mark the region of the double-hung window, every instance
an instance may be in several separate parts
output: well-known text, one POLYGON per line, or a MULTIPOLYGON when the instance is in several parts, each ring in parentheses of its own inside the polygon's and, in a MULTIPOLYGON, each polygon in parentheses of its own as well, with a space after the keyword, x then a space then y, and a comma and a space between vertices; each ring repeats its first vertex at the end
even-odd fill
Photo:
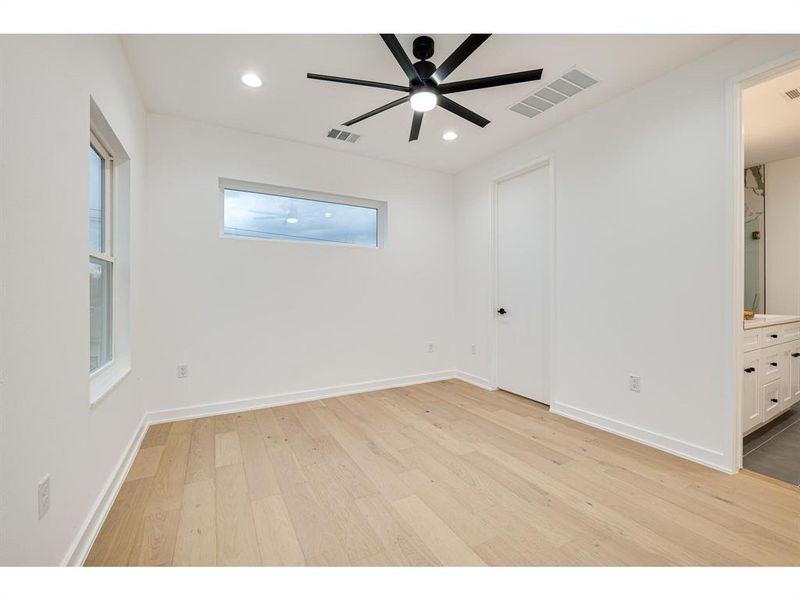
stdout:
POLYGON ((114 357, 113 307, 114 285, 114 264, 112 214, 113 208, 113 158, 108 150, 96 136, 92 133, 88 150, 89 168, 89 271, 90 357, 89 372, 94 373, 113 362, 114 357))

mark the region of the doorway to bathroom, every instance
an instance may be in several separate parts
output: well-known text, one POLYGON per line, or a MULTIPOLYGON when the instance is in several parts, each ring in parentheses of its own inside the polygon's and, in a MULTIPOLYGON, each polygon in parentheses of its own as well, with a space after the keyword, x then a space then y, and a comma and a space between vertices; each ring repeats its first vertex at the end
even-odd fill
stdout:
POLYGON ((738 395, 739 400, 737 444, 740 450, 742 468, 800 487, 800 61, 795 58, 766 68, 735 84, 738 101, 739 134, 736 167, 739 178, 737 193, 741 218, 738 223, 741 294, 744 320, 737 334, 740 338, 738 395))

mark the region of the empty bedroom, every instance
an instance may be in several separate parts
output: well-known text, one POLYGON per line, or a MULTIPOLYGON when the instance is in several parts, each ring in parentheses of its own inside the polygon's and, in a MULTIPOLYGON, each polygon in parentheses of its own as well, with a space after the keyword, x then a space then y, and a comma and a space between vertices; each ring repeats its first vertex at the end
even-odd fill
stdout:
POLYGON ((55 3, 20 7, 0 32, 0 558, 10 585, 39 585, 107 597, 109 587, 140 597, 158 581, 205 597, 241 579, 279 593, 363 593, 406 597, 422 585, 430 595, 498 593, 533 578, 558 595, 610 593, 609 578, 670 598, 688 585, 735 597, 785 588, 800 565, 800 446, 797 442, 800 301, 795 289, 800 201, 800 34, 774 31, 767 16, 724 23, 685 2, 666 9, 664 22, 630 12, 622 23, 588 3, 576 22, 569 7, 509 11, 485 5, 486 22, 445 3, 393 19, 388 8, 362 3, 287 7, 286 16, 237 0, 225 11, 144 5, 114 17, 55 3), (348 8, 363 18, 356 24, 338 23, 348 8))

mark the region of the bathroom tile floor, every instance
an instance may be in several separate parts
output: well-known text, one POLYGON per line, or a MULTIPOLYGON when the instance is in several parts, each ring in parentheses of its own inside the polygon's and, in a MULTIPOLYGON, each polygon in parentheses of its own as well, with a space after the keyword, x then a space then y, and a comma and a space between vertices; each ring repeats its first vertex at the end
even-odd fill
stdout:
POLYGON ((795 406, 773 422, 745 437, 743 466, 747 469, 800 487, 800 406, 795 406))

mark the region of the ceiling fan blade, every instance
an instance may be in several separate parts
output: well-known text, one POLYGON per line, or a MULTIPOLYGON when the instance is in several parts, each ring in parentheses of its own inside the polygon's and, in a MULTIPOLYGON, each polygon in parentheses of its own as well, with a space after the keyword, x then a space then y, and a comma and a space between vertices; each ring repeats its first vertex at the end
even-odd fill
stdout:
POLYGON ((439 84, 449 75, 485 41, 489 38, 491 34, 470 34, 456 49, 433 73, 432 78, 439 84))
POLYGON ((418 74, 395 34, 379 34, 382 38, 410 81, 419 82, 420 79, 418 74))
POLYGON ((307 73, 307 78, 319 80, 363 86, 380 88, 407 92, 410 90, 408 86, 404 86, 379 82, 333 76, 311 73, 307 73))
POLYGON ((506 74, 479 78, 442 84, 438 87, 441 93, 453 93, 506 85, 541 80, 543 69, 536 69, 527 71, 506 74))
POLYGON ((409 101, 409 96, 405 96, 401 98, 388 103, 382 106, 342 124, 344 126, 349 126, 359 122, 382 112, 409 101))
POLYGON ((482 128, 491 122, 490 121, 461 105, 444 96, 440 95, 438 99, 438 105, 447 110, 469 121, 482 128))
POLYGON ((422 120, 424 115, 424 112, 415 111, 413 117, 410 135, 409 138, 409 142, 417 140, 419 136, 422 120))

